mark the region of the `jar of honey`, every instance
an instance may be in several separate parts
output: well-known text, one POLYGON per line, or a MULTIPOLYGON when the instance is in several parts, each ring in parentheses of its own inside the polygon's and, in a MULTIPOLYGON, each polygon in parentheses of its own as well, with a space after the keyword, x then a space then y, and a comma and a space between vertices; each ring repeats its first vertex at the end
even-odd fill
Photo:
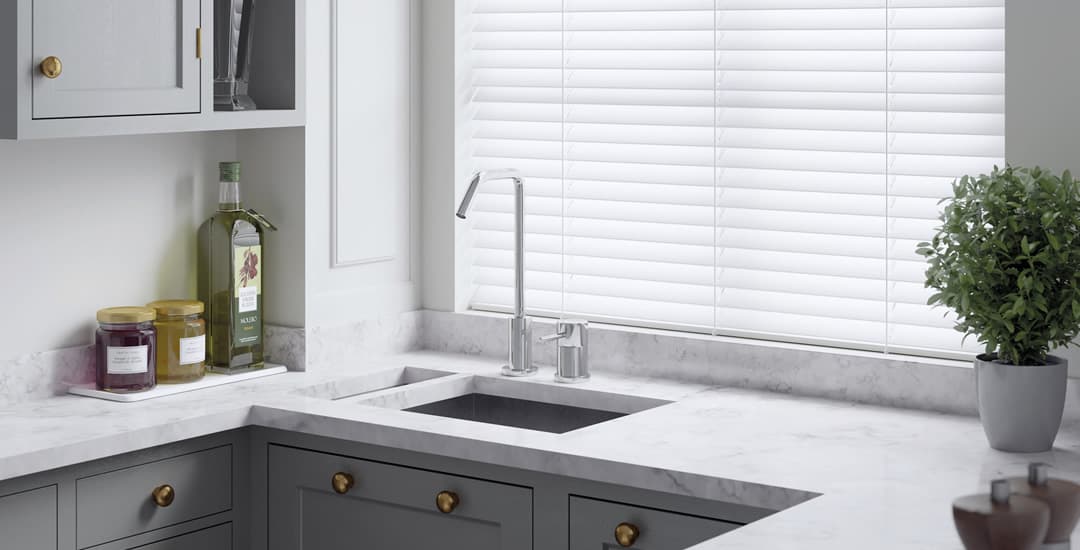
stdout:
POLYGON ((96 349, 96 380, 98 389, 120 393, 145 391, 155 387, 156 337, 152 322, 156 313, 147 307, 114 307, 99 310, 96 315, 99 325, 95 335, 96 349))
POLYGON ((204 305, 201 301, 187 300, 161 300, 146 305, 157 313, 154 325, 157 331, 157 360, 156 373, 158 383, 180 383, 196 381, 202 378, 205 373, 206 348, 205 343, 206 325, 201 316, 204 310, 204 305))

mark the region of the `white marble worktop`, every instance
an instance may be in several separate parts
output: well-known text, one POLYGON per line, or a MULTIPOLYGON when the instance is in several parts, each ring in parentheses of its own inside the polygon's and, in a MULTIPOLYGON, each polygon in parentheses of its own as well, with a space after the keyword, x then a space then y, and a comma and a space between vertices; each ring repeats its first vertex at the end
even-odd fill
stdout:
MULTIPOLYGON (((485 376, 496 374, 500 362, 454 354, 419 352, 386 358, 366 364, 308 373, 293 373, 137 403, 114 403, 72 396, 54 397, 0 409, 0 480, 250 425, 265 426, 643 488, 721 500, 783 511, 695 547, 699 549, 961 549, 951 522, 950 503, 957 496, 986 490, 990 478, 1024 474, 1026 463, 1037 459, 1055 465, 1051 475, 1080 481, 1080 424, 1064 425, 1053 452, 1036 455, 1011 455, 990 450, 977 419, 603 373, 575 388, 598 406, 625 393, 674 403, 560 435, 417 414, 362 404, 352 399, 332 401, 322 397, 343 390, 362 374, 409 365, 485 376)), ((536 377, 514 383, 551 385, 549 368, 536 377)))

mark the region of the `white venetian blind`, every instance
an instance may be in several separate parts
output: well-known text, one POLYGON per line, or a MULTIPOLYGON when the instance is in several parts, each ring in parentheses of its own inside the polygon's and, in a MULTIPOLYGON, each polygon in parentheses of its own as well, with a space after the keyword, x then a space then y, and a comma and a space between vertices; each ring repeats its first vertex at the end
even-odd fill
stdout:
MULTIPOLYGON (((518 168, 526 177, 527 304, 531 313, 585 317, 598 321, 864 348, 937 354, 961 352, 960 335, 951 329, 952 320, 925 305, 924 266, 914 244, 931 236, 942 199, 958 175, 987 171, 1004 156, 1004 1, 998 0, 470 0, 465 77, 469 87, 467 152, 473 169, 518 168)), ((470 302, 475 309, 505 311, 513 302, 512 188, 492 182, 478 194, 471 251, 474 289, 470 302)))

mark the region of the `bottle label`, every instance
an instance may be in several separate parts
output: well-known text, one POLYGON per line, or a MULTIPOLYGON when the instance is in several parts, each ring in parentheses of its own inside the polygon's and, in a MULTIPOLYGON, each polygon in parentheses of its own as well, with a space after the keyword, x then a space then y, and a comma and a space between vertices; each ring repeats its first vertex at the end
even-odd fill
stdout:
POLYGON ((205 335, 179 339, 179 361, 180 365, 189 365, 203 363, 206 357, 205 342, 205 335))
POLYGON ((233 331, 234 337, 234 346, 251 346, 259 343, 262 335, 261 308, 261 245, 254 245, 248 246, 238 245, 234 247, 235 285, 235 310, 233 331))
POLYGON ((142 345, 140 346, 108 346, 106 359, 107 363, 107 374, 143 374, 149 371, 148 355, 149 345, 142 345))

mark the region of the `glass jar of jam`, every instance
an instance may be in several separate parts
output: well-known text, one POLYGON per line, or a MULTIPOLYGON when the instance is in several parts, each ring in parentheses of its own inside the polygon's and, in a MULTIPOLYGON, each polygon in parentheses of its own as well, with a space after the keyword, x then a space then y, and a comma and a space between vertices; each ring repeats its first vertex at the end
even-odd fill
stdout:
POLYGON ((96 371, 97 387, 102 390, 121 393, 137 392, 152 389, 156 384, 156 341, 153 323, 155 311, 145 307, 115 307, 98 310, 97 315, 99 326, 96 332, 96 371))
POLYGON ((201 316, 204 310, 204 305, 201 301, 187 300, 164 300, 150 303, 146 306, 157 312, 154 326, 157 331, 157 359, 156 370, 158 383, 180 383, 196 381, 204 377, 206 352, 205 341, 206 325, 201 316))

